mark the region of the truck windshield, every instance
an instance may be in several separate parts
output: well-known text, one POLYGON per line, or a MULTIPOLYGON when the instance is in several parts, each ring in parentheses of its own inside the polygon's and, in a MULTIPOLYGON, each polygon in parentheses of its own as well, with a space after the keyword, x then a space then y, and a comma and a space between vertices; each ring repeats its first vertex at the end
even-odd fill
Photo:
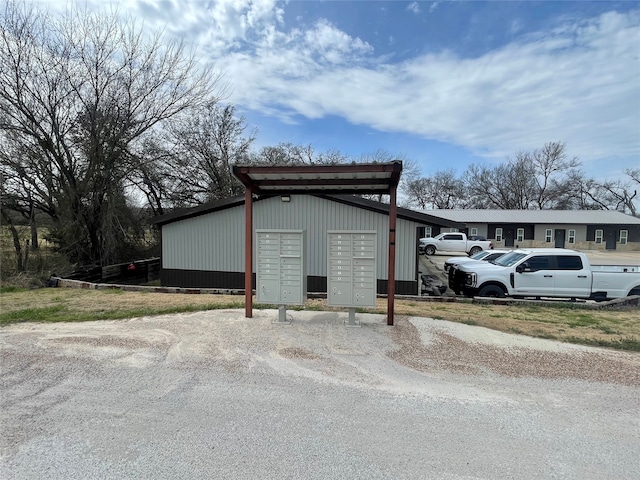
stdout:
POLYGON ((475 260, 480 260, 489 255, 490 253, 489 251, 485 251, 483 250, 469 257, 475 260))
POLYGON ((492 261, 494 264, 502 266, 508 267, 512 266, 528 254, 516 252, 510 252, 492 261))

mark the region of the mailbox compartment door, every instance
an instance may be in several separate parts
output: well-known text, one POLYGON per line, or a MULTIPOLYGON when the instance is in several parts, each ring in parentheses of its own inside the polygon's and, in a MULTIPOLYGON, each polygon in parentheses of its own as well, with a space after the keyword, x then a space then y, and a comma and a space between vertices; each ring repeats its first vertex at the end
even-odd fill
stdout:
POLYGON ((348 306, 352 304, 351 286, 351 282, 337 282, 335 281, 331 283, 327 296, 329 305, 344 306, 348 306))
POLYGON ((374 290, 370 288, 364 288, 366 289, 358 288, 353 288, 353 305, 360 306, 375 307, 376 305, 374 290))
POLYGON ((274 280, 260 280, 256 295, 257 302, 273 303, 277 303, 279 299, 279 293, 280 295, 279 286, 280 288, 279 281, 277 278, 274 280))

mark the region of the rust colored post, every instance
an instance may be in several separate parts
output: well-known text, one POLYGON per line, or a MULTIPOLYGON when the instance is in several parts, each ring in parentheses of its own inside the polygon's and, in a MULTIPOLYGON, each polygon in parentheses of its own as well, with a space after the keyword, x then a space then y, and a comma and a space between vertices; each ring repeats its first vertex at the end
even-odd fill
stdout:
POLYGON ((251 188, 247 187, 245 193, 245 316, 252 319, 252 250, 253 246, 252 213, 252 192, 251 188))
POLYGON ((397 209, 396 200, 396 191, 397 187, 393 185, 390 191, 389 229, 389 254, 388 289, 388 309, 387 324, 393 326, 394 324, 394 307, 395 285, 395 278, 396 228, 397 209))

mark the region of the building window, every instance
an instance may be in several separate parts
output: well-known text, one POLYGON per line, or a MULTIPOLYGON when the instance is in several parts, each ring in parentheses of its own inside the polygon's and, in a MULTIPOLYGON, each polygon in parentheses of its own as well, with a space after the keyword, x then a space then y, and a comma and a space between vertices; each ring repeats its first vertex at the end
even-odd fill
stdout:
POLYGON ((496 228, 495 237, 496 242, 501 242, 503 238, 503 229, 501 228, 496 228))
POLYGON ((551 229, 546 229, 545 234, 545 241, 546 243, 550 243, 552 242, 552 238, 553 230, 551 229))
POLYGON ((570 229, 568 232, 568 243, 571 244, 575 244, 575 238, 576 232, 574 229, 570 229))
POLYGON ((478 234, 478 229, 476 228, 471 228, 470 231, 470 235, 473 236, 477 236, 478 234))
POLYGON ((603 230, 601 229, 597 229, 599 230, 595 230, 595 243, 597 244, 601 244, 603 241, 603 230))
POLYGON ((628 230, 620 230, 620 237, 619 242, 621 245, 625 245, 627 244, 628 236, 628 230))
POLYGON ((450 228, 450 232, 458 232, 458 229, 456 228, 452 228, 454 227, 450 228))
POLYGON ((432 227, 430 226, 426 226, 425 229, 425 237, 432 237, 432 227))
POLYGON ((518 228, 517 231, 517 240, 518 242, 522 242, 524 239, 524 228, 518 228))

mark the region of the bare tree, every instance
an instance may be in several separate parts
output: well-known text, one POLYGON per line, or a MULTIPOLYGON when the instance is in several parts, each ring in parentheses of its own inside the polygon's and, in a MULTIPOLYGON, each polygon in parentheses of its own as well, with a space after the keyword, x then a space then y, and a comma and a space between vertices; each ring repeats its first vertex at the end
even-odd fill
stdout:
POLYGON ((337 150, 331 150, 324 152, 317 152, 311 144, 302 145, 298 145, 288 142, 283 142, 275 146, 269 146, 261 148, 258 152, 253 152, 250 156, 249 163, 259 165, 326 165, 337 164, 346 162, 349 159, 337 150))
POLYGON ((0 132, 4 143, 14 144, 20 153, 3 162, 3 174, 7 175, 17 199, 24 202, 29 198, 54 221, 56 239, 72 261, 105 263, 115 260, 120 249, 130 241, 131 229, 127 183, 137 166, 136 161, 146 138, 154 129, 187 110, 201 107, 213 101, 219 78, 209 70, 203 69, 181 43, 167 41, 160 33, 147 37, 134 21, 122 22, 117 13, 97 14, 75 9, 67 16, 55 16, 10 1, 0 16, 0 132))
POLYGON ((636 216, 638 215, 638 209, 637 205, 638 199, 638 189, 637 182, 638 171, 630 170, 626 173, 632 179, 627 181, 623 180, 607 181, 599 183, 600 194, 601 202, 609 209, 616 210, 636 216))
POLYGON ((454 169, 437 171, 430 177, 418 178, 405 184, 405 195, 409 198, 408 205, 412 206, 416 206, 422 209, 430 208, 435 209, 448 209, 459 208, 465 205, 464 184, 457 176, 454 169))
MULTIPOLYGON (((398 189, 400 193, 404 193, 407 189, 406 184, 410 179, 415 179, 419 174, 419 165, 413 160, 408 158, 403 154, 395 154, 384 149, 378 149, 372 152, 363 154, 350 160, 359 163, 389 163, 395 161, 401 161, 403 170, 400 179, 400 183, 398 189)), ((385 194, 365 194, 360 195, 364 198, 384 203, 389 203, 389 196, 385 194)))
POLYGON ((471 199, 471 206, 478 208, 519 209, 554 209, 563 208, 576 203, 580 203, 579 198, 584 196, 585 191, 580 192, 575 183, 576 178, 582 179, 583 175, 579 169, 580 163, 577 158, 569 158, 565 151, 565 144, 560 142, 549 142, 540 149, 529 152, 518 152, 514 158, 510 158, 504 163, 494 166, 483 166, 473 165, 465 172, 464 180, 471 199))
POLYGON ((234 105, 221 106, 216 103, 211 103, 185 117, 175 121, 164 135, 149 140, 141 155, 139 173, 135 180, 137 185, 144 193, 155 214, 162 214, 167 207, 180 207, 193 206, 209 201, 237 195, 244 191, 243 185, 232 176, 231 168, 234 164, 248 163, 251 145, 254 140, 254 135, 245 136, 246 125, 243 117, 236 117, 234 105))
POLYGON ((536 182, 534 176, 534 170, 530 162, 519 156, 514 160, 510 160, 506 163, 498 165, 494 167, 471 165, 464 174, 465 185, 470 195, 470 205, 474 208, 523 209, 531 208, 536 192, 536 182))
POLYGON ((565 144, 561 142, 548 142, 540 150, 535 150, 530 154, 521 154, 524 161, 530 161, 533 166, 536 184, 535 200, 536 208, 541 209, 557 208, 563 204, 574 194, 573 186, 569 181, 571 177, 571 173, 576 171, 581 164, 576 157, 572 158, 567 157, 565 144))

